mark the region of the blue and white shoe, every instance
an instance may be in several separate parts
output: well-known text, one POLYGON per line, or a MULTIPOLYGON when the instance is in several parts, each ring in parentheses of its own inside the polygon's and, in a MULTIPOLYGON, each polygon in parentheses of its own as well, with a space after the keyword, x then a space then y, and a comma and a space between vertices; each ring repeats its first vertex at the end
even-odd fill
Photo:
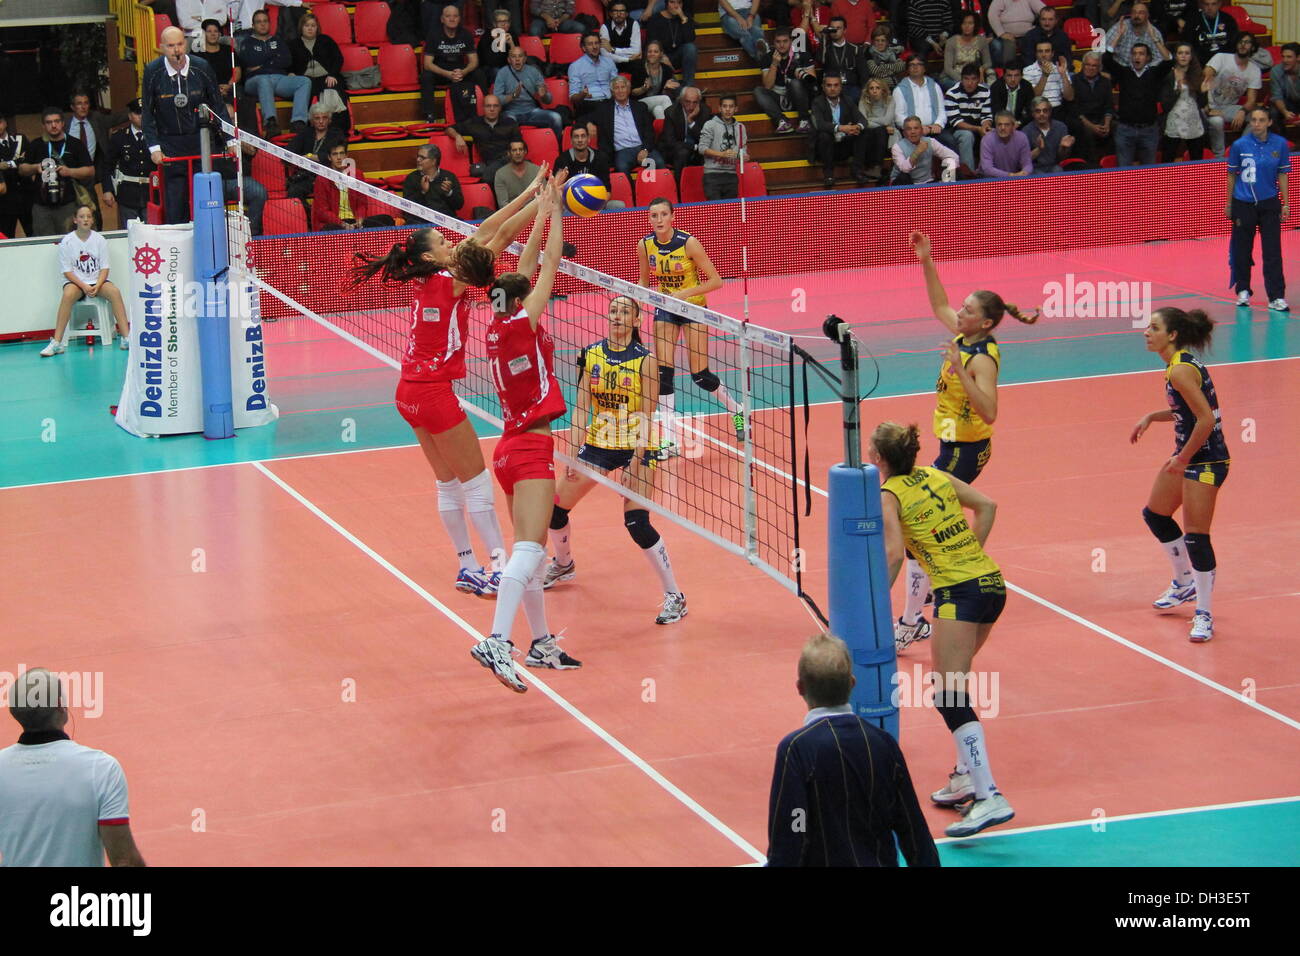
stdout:
POLYGON ((963 819, 948 826, 945 830, 946 836, 959 838, 971 836, 993 826, 1007 822, 1015 817, 1014 810, 1004 796, 998 791, 988 797, 976 800, 962 810, 963 819))
POLYGON ((1202 643, 1207 642, 1213 638, 1213 624, 1212 615, 1206 611, 1197 610, 1194 615, 1192 626, 1189 635, 1189 641, 1196 643, 1202 643))
POLYGON ((1176 581, 1171 581, 1170 587, 1153 601, 1153 607, 1163 610, 1170 609, 1194 600, 1197 596, 1196 587, 1194 582, 1182 586, 1176 581))
POLYGON ((535 639, 524 662, 526 666, 561 670, 566 669, 576 669, 582 667, 582 662, 571 657, 558 646, 559 635, 547 635, 546 637, 535 639))
POLYGON ((512 657, 515 652, 513 644, 494 634, 471 648, 471 656, 483 666, 491 670, 498 680, 504 685, 517 693, 525 693, 528 687, 517 675, 512 657))
POLYGON ((487 582, 486 577, 481 568, 477 570, 462 568, 459 572, 455 585, 458 591, 471 594, 478 594, 487 582))
POLYGON ((484 582, 478 592, 478 596, 488 598, 495 598, 498 594, 502 571, 493 571, 489 572, 485 569, 481 569, 480 574, 484 578, 484 582))

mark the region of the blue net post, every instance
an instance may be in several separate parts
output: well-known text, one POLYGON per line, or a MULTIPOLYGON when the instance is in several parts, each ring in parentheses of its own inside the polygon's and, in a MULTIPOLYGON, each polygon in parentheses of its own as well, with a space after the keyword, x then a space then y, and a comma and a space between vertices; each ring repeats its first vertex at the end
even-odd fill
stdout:
MULTIPOLYGON (((227 290, 228 254, 223 183, 220 174, 207 171, 195 174, 193 186, 194 220, 194 259, 196 278, 204 286, 198 322, 203 401, 204 437, 210 439, 224 439, 234 437, 229 334, 229 306, 227 290)), ((205 135, 204 140, 205 168, 210 165, 205 135)))

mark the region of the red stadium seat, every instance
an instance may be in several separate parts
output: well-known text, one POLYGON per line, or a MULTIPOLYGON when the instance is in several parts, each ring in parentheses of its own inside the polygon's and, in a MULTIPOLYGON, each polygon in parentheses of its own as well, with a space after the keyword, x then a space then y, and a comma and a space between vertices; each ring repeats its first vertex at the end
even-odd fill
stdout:
POLYGON ((278 30, 279 10, 278 6, 274 4, 267 4, 266 8, 268 15, 270 35, 275 36, 278 30))
MULTIPOLYGON (((443 101, 445 121, 446 125, 450 126, 455 125, 455 119, 453 106, 449 95, 444 92, 443 101)), ((481 87, 475 86, 475 99, 476 111, 479 116, 484 115, 483 106, 484 92, 481 87)))
POLYGON ((385 90, 396 92, 420 90, 419 69, 413 48, 406 44, 383 44, 379 46, 378 61, 381 73, 381 81, 385 90))
POLYGON ((611 186, 611 200, 621 201, 629 208, 635 205, 631 186, 626 174, 618 172, 611 172, 610 176, 611 186))
POLYGON ((554 163, 559 154, 559 149, 554 135, 548 127, 520 127, 522 137, 528 148, 528 160, 538 165, 544 162, 554 163))
POLYGON ((1102 157, 1099 164, 1101 168, 1118 168, 1118 160, 1116 155, 1113 154, 1102 157))
POLYGON ((1086 168, 1086 164, 1083 159, 1075 157, 1076 158, 1068 158, 1060 161, 1059 165, 1061 166, 1062 171, 1069 171, 1082 170, 1086 168))
POLYGON ((568 80, 563 78, 546 78, 544 82, 552 97, 552 101, 547 108, 552 109, 561 106, 571 107, 568 80))
POLYGON ((646 206, 656 198, 663 197, 673 202, 678 202, 677 186, 670 169, 661 169, 645 170, 635 170, 635 193, 638 206, 646 206))
POLYGON ((314 4, 311 9, 319 21, 320 32, 331 37, 340 45, 353 42, 352 25, 345 5, 341 3, 328 2, 314 4))
MULTIPOLYGON (((566 151, 572 148, 571 135, 572 127, 565 127, 562 134, 561 150, 566 151)), ((594 149, 598 149, 598 136, 592 135, 589 140, 589 148, 594 149)))
POLYGON ((653 122, 653 128, 655 137, 657 141, 665 124, 665 119, 655 119, 653 122))
POLYGON ((479 206, 495 210, 497 206, 493 188, 485 183, 474 183, 462 186, 462 191, 464 202, 458 214, 461 219, 468 220, 472 217, 474 207, 479 206))
POLYGON ((263 235, 279 235, 311 232, 303 203, 296 199, 280 198, 282 199, 269 199, 264 208, 263 217, 263 235))
POLYGON ((527 57, 535 57, 545 63, 548 59, 547 50, 542 38, 530 35, 525 35, 518 38, 519 45, 527 57))
POLYGON ((167 14, 154 14, 155 38, 156 46, 161 48, 161 35, 164 30, 174 25, 173 22, 167 14))
POLYGON ((1093 41, 1093 24, 1085 17, 1072 17, 1065 20, 1063 29, 1076 48, 1090 49, 1093 41))
POLYGON ((1226 5, 1221 8, 1222 12, 1232 16, 1241 31, 1258 35, 1268 32, 1267 28, 1251 19, 1248 12, 1242 7, 1234 5, 1226 5))
POLYGON ((599 0, 576 0, 574 11, 574 15, 586 14, 595 18, 599 23, 603 25, 606 19, 605 10, 599 0))
POLYGON ((453 139, 447 134, 441 133, 430 136, 428 140, 429 144, 437 146, 441 152, 441 168, 445 169, 455 175, 463 184, 466 180, 475 181, 470 172, 472 157, 469 151, 463 154, 457 153, 453 139))
POLYGON ((768 191, 764 171, 761 165, 756 162, 746 162, 740 179, 738 195, 747 198, 756 198, 768 195, 768 191))
POLYGON ((258 150, 253 156, 251 173, 254 179, 266 188, 269 199, 285 198, 286 194, 286 175, 283 161, 274 157, 262 150, 258 150))
POLYGON ((363 0, 356 4, 353 22, 356 42, 368 46, 377 46, 388 42, 387 25, 391 11, 389 5, 381 0, 363 0))
POLYGON ((685 203, 702 202, 706 199, 703 189, 703 166, 688 166, 682 169, 680 184, 680 202, 685 203))
MULTIPOLYGON (((343 58, 343 64, 342 68, 345 72, 360 71, 374 66, 374 60, 368 48, 362 45, 354 44, 341 45, 341 51, 343 58)), ((373 87, 348 91, 349 95, 367 94, 380 92, 383 88, 381 79, 381 84, 373 87)))
POLYGON ((575 61, 583 55, 581 47, 581 34, 572 34, 554 33, 549 35, 550 44, 549 49, 549 62, 562 65, 566 65, 575 61))

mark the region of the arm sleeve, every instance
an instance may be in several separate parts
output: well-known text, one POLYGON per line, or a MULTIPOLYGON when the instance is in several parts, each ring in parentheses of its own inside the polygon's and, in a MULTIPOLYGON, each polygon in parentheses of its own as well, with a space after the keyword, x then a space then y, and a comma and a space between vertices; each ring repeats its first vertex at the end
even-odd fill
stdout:
POLYGON ((571 97, 576 95, 582 92, 581 65, 582 60, 579 59, 570 64, 568 72, 569 84, 569 92, 571 97))
POLYGON ((103 824, 122 824, 129 822, 129 809, 127 781, 118 760, 107 754, 101 754, 96 766, 96 793, 98 804, 98 823, 103 824))
POLYGON ((911 153, 910 149, 904 149, 904 144, 911 145, 909 141, 900 138, 891 148, 891 153, 895 168, 902 172, 910 172, 912 168, 910 157, 911 153))
POLYGON ((892 95, 894 107, 894 121, 893 125, 901 131, 904 123, 907 117, 906 112, 906 106, 905 101, 896 87, 892 95))
POLYGON ((1227 155, 1227 170, 1229 174, 1235 175, 1240 173, 1241 165, 1241 152, 1240 145, 1243 141, 1243 138, 1239 138, 1228 148, 1227 155))
POLYGON ((59 265, 61 274, 75 271, 75 261, 73 251, 70 244, 65 237, 59 244, 58 249, 59 265))
POLYGON ((464 199, 462 187, 457 177, 449 172, 443 171, 452 184, 451 192, 447 195, 446 200, 454 215, 458 212, 464 204, 464 199))
POLYGON ((996 178, 1006 178, 1009 174, 997 167, 994 162, 993 151, 993 139, 997 134, 993 132, 992 136, 986 134, 981 141, 980 148, 980 175, 996 178))
POLYGON ((403 182, 402 197, 411 202, 420 203, 422 198, 418 191, 418 184, 420 177, 418 170, 409 174, 403 182))
POLYGON ((769 833, 768 866, 797 866, 801 864, 808 823, 808 800, 798 756, 793 750, 791 739, 787 738, 778 745, 769 801, 769 833))
POLYGON ((1020 171, 1027 173, 1033 172, 1033 165, 1032 152, 1026 135, 1017 131, 1020 135, 1018 142, 1018 153, 1020 161, 1020 171))
POLYGON ((994 0, 988 9, 988 19, 994 35, 1001 37, 1006 31, 1001 20, 1001 13, 1005 4, 1005 0, 994 0))
POLYGON ((506 188, 501 179, 505 166, 502 169, 497 171, 494 181, 493 186, 498 208, 504 208, 509 202, 509 198, 506 188))

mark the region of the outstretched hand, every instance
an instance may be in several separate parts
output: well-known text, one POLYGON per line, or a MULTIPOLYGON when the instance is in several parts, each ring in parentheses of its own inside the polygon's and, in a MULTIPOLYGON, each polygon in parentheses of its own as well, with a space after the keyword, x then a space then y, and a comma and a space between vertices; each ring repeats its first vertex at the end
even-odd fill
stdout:
POLYGON ((931 244, 929 236, 919 231, 912 231, 909 236, 909 240, 912 245, 917 258, 923 261, 931 257, 931 244))

